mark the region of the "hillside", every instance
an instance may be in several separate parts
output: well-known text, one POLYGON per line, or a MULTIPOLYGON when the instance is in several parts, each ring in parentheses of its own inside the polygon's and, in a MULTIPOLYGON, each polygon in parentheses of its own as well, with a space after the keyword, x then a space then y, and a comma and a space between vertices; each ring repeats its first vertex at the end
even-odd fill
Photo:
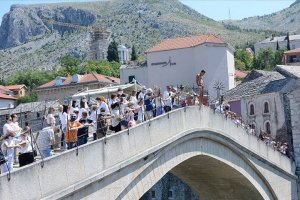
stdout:
POLYGON ((84 31, 74 31, 62 33, 68 29, 64 27, 55 26, 52 28, 41 19, 43 18, 49 18, 57 21, 70 23, 83 26, 91 26, 99 23, 111 30, 116 41, 124 44, 130 47, 134 44, 139 54, 143 54, 146 49, 163 39, 172 37, 190 35, 211 33, 217 35, 234 46, 257 41, 265 37, 264 33, 257 33, 240 30, 230 30, 221 24, 209 18, 184 5, 178 0, 153 0, 149 1, 145 0, 113 0, 109 1, 105 1, 86 3, 70 3, 50 4, 28 5, 16 5, 12 6, 10 12, 6 14, 3 18, 0 30, 0 65, 5 76, 10 75, 16 71, 29 68, 38 69, 50 70, 57 65, 60 58, 67 53, 85 59, 87 55, 89 35, 84 31))
POLYGON ((298 0, 289 7, 278 12, 273 13, 268 15, 251 17, 250 18, 246 18, 242 20, 238 20, 224 21, 224 23, 237 26, 243 29, 249 29, 268 30, 272 30, 280 32, 289 32, 292 34, 297 33, 295 34, 300 34, 300 0, 298 0))

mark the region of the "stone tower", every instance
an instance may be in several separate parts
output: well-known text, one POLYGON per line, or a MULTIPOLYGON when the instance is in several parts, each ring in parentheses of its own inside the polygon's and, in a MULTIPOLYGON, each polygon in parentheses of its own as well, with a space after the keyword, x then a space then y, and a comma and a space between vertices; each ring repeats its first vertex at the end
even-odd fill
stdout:
POLYGON ((105 60, 107 57, 107 51, 109 43, 111 36, 111 32, 108 30, 102 27, 94 27, 91 32, 90 50, 89 55, 89 59, 94 60, 105 60))

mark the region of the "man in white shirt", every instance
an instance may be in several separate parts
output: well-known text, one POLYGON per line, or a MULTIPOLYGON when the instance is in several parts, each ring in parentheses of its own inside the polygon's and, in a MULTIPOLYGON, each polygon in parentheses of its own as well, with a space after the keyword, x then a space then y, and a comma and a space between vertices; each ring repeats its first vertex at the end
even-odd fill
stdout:
POLYGON ((141 91, 138 96, 138 101, 140 99, 144 100, 145 95, 147 91, 146 87, 143 87, 141 91))
POLYGON ((59 132, 60 131, 59 128, 55 127, 53 131, 53 128, 50 126, 42 129, 39 133, 37 140, 37 145, 44 159, 45 158, 52 156, 53 154, 51 147, 52 144, 53 146, 55 139, 55 138, 54 134, 59 132))
POLYGON ((166 113, 170 111, 171 111, 172 107, 172 98, 173 94, 171 90, 172 89, 171 86, 167 86, 167 90, 165 92, 164 90, 163 99, 164 105, 164 109, 166 113))

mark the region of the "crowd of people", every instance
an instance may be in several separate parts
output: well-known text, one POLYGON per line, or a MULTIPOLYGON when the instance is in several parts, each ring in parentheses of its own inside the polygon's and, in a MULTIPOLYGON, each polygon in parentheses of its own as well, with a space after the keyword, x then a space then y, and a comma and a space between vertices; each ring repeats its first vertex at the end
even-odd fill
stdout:
POLYGON ((261 140, 267 145, 272 147, 273 149, 278 151, 284 155, 288 156, 290 158, 294 159, 293 153, 290 150, 287 142, 282 140, 277 140, 272 137, 271 133, 268 133, 262 130, 256 130, 255 126, 252 124, 247 124, 242 118, 237 116, 238 115, 230 110, 230 106, 226 100, 225 102, 221 96, 220 101, 215 102, 214 108, 215 112, 221 113, 222 114, 227 118, 233 120, 236 125, 241 127, 245 129, 245 130, 248 134, 256 136, 257 138, 261 140))
POLYGON ((74 99, 70 104, 62 105, 58 108, 48 107, 43 123, 45 128, 33 135, 29 126, 21 128, 18 123, 18 116, 14 114, 7 117, 6 123, 3 128, 3 133, 0 139, 1 143, 0 161, 2 174, 13 169, 14 165, 24 166, 33 162, 39 153, 42 158, 46 158, 53 155, 53 149, 60 150, 66 150, 74 148, 87 143, 90 132, 93 136, 93 141, 106 136, 107 133, 112 134, 134 126, 152 118, 156 117, 175 109, 182 107, 198 104, 198 99, 196 94, 193 89, 189 89, 181 85, 177 87, 167 86, 163 93, 159 87, 151 88, 147 88, 143 87, 140 91, 133 90, 130 94, 125 94, 120 87, 116 93, 111 94, 109 99, 102 96, 97 97, 94 103, 88 102, 87 98, 83 96, 79 99, 74 99), (1 157, 3 162, 1 164, 1 157))
MULTIPOLYGON (((53 149, 63 151, 87 144, 90 132, 94 141, 104 137, 108 134, 116 133, 124 129, 130 128, 145 121, 171 111, 178 108, 201 104, 198 102, 203 102, 203 96, 199 97, 193 89, 181 85, 177 87, 169 86, 162 93, 160 87, 148 88, 143 87, 140 91, 133 90, 130 94, 125 94, 120 87, 116 93, 111 94, 109 98, 102 96, 96 97, 93 103, 84 96, 79 99, 75 99, 69 103, 61 106, 57 109, 49 106, 43 122, 44 128, 36 134, 33 134, 29 126, 21 128, 18 123, 18 116, 14 114, 7 117, 7 121, 3 128, 3 133, 0 139, 1 145, 0 157, 1 173, 13 170, 14 165, 24 166, 33 162, 37 155, 46 158, 53 155, 53 149)), ((255 131, 254 125, 248 125, 238 116, 234 112, 230 111, 230 105, 221 98, 214 106, 215 112, 223 113, 225 117, 233 120, 239 126, 243 127, 247 133, 256 136, 285 155, 291 156, 287 143, 280 141, 275 141, 270 134, 255 131)))

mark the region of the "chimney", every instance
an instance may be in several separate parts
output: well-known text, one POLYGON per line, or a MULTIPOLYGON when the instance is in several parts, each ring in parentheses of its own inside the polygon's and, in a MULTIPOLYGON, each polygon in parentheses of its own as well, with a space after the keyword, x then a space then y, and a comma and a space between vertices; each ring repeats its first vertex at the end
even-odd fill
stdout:
POLYGON ((55 82, 55 86, 60 86, 61 85, 63 80, 62 77, 56 77, 55 82))
POLYGON ((79 83, 80 81, 80 75, 76 74, 72 76, 72 83, 79 83))

